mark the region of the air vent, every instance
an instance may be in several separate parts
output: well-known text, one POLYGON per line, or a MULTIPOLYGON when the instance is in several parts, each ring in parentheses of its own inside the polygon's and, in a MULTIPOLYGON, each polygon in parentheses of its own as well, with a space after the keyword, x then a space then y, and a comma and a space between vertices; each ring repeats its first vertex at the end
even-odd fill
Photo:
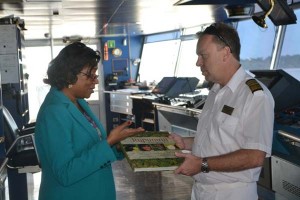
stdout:
POLYGON ((283 180, 282 183, 284 189, 293 194, 297 196, 298 197, 300 197, 300 188, 288 182, 283 180))
POLYGON ((230 17, 231 19, 236 18, 248 18, 252 17, 252 16, 254 12, 254 4, 249 4, 245 5, 229 5, 224 7, 225 10, 229 19, 230 17))
POLYGON ((62 0, 26 0, 26 2, 41 2, 45 3, 46 1, 46 3, 57 2, 62 2, 62 0))
MULTIPOLYGON (((14 1, 10 0, 0 0, 1 5, 3 3, 22 3, 25 1, 23 0, 12 0, 14 1)), ((1 9, 2 9, 2 8, 1 7, 1 9)))

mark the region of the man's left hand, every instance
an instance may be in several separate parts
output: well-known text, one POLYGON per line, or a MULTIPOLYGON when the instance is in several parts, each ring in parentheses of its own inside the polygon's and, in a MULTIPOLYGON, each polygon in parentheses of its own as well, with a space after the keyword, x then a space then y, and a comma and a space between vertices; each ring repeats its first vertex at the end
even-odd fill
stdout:
POLYGON ((178 157, 185 158, 184 162, 175 170, 175 174, 182 174, 188 176, 192 176, 201 172, 201 167, 202 159, 199 157, 193 155, 189 153, 181 153, 177 152, 174 154, 178 157))

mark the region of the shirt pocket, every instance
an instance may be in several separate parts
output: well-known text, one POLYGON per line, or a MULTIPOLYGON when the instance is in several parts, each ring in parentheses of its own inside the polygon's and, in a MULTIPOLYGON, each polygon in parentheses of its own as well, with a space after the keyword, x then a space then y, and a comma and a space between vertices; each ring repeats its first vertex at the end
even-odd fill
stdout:
POLYGON ((216 121, 217 133, 216 133, 218 136, 220 141, 219 142, 224 144, 228 144, 232 143, 236 140, 235 136, 235 132, 238 124, 239 119, 236 117, 232 117, 234 116, 226 114, 222 112, 216 116, 216 121))

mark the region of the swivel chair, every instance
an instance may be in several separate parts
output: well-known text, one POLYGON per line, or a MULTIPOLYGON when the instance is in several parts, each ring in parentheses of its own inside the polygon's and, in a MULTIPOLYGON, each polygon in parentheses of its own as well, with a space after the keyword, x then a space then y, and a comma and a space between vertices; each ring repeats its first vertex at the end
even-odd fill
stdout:
POLYGON ((32 173, 39 172, 40 168, 39 161, 35 147, 34 134, 34 125, 30 125, 26 126, 21 129, 19 129, 15 121, 10 113, 7 108, 3 106, 4 129, 5 141, 6 154, 7 164, 6 164, 8 168, 17 169, 19 173, 32 173))

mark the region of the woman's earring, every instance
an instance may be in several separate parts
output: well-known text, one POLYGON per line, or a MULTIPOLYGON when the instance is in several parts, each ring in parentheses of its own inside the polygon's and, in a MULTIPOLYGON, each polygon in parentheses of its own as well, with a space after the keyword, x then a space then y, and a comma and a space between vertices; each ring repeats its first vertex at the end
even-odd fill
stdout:
POLYGON ((69 89, 73 87, 72 83, 71 85, 70 83, 68 86, 69 89))

